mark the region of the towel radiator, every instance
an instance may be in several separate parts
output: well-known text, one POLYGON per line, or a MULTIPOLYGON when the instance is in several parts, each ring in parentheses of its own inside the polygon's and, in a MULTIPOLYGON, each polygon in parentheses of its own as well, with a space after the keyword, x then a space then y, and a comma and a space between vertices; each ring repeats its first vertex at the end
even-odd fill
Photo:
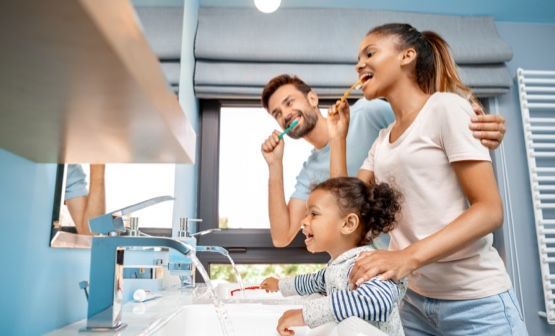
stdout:
POLYGON ((529 170, 529 174, 539 252, 542 284, 546 311, 539 314, 546 318, 549 324, 555 324, 555 71, 540 71, 517 69, 517 75, 519 95, 524 132, 524 137, 529 170))

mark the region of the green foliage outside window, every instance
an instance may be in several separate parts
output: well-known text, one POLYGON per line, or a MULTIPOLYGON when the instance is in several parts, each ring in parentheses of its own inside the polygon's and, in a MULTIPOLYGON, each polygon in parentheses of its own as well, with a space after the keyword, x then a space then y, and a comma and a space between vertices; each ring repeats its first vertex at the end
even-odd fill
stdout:
MULTIPOLYGON (((280 278, 316 272, 323 268, 326 264, 242 264, 237 266, 238 270, 245 284, 246 283, 253 284, 258 283, 270 276, 276 276, 280 278)), ((224 280, 230 282, 237 282, 236 276, 230 264, 210 264, 210 278, 214 280, 224 280)))

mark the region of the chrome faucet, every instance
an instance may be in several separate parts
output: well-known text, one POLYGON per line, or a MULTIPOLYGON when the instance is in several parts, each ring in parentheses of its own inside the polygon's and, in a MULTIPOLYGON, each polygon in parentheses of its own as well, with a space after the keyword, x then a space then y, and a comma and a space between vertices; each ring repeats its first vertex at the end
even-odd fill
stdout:
MULTIPOLYGON (((87 322, 86 328, 81 331, 116 331, 125 328, 126 324, 122 322, 123 272, 123 263, 126 247, 163 247, 172 249, 185 256, 190 256, 195 249, 191 244, 173 238, 149 236, 118 236, 118 234, 126 231, 122 216, 149 206, 165 201, 175 199, 170 196, 162 196, 147 200, 101 216, 91 219, 89 225, 92 232, 99 235, 92 238, 89 288, 87 322)), ((216 252, 228 256, 228 252, 220 246, 198 246, 199 251, 208 252, 216 252)), ((213 229, 197 233, 199 235, 206 234, 218 229, 213 229)))
POLYGON ((165 247, 173 249, 184 255, 188 255, 192 248, 185 243, 167 237, 140 237, 114 236, 112 237, 94 237, 92 241, 90 275, 90 287, 88 304, 87 325, 83 331, 100 331, 119 330, 127 326, 122 321, 123 263, 124 251, 123 247, 165 247))
POLYGON ((158 237, 117 236, 117 234, 125 231, 122 216, 149 206, 168 200, 174 200, 172 196, 160 196, 100 216, 90 220, 89 225, 92 232, 100 235, 93 237, 91 251, 88 310, 86 328, 81 331, 110 331, 119 330, 127 326, 122 321, 123 263, 125 248, 130 247, 166 247, 177 251, 184 255, 188 255, 193 248, 187 244, 170 238, 158 237))

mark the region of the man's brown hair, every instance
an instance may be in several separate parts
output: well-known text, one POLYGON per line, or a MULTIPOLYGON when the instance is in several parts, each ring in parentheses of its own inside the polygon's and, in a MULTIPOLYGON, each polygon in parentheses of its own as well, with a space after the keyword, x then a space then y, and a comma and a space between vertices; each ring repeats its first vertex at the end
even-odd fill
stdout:
POLYGON ((271 79, 265 86, 263 90, 261 98, 262 104, 265 109, 268 109, 268 103, 271 96, 281 87, 288 84, 292 84, 301 92, 306 96, 312 89, 306 83, 296 76, 292 76, 287 74, 282 74, 271 79))

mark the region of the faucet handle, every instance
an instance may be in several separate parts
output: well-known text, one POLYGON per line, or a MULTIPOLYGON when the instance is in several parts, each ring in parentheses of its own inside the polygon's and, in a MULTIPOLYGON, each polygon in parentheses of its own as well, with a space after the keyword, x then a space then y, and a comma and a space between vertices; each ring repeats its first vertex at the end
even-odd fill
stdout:
POLYGON ((126 230, 124 226, 122 216, 133 212, 156 204, 162 202, 175 199, 171 196, 159 196, 123 208, 91 219, 89 222, 90 229, 93 233, 102 234, 109 234, 115 232, 125 232, 126 230))
POLYGON ((129 235, 132 236, 139 236, 139 227, 138 229, 139 223, 139 218, 137 217, 130 217, 129 220, 129 235))
POLYGON ((197 218, 190 218, 186 217, 184 218, 180 218, 179 221, 179 229, 177 233, 178 238, 180 238, 193 236, 195 235, 190 233, 191 229, 190 225, 192 222, 196 222, 200 223, 203 222, 203 219, 197 218))

